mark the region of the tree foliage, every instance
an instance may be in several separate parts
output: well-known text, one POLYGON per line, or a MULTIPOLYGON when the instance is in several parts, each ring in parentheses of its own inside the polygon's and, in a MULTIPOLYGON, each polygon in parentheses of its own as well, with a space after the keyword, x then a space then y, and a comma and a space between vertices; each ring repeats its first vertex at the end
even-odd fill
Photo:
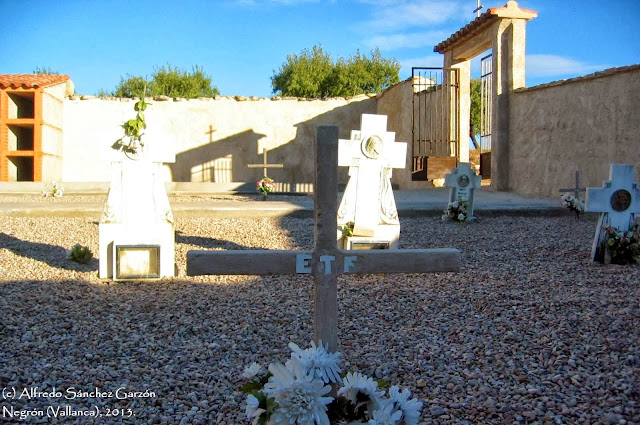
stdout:
POLYGON ((59 72, 55 71, 48 67, 42 67, 36 66, 36 67, 33 72, 33 74, 42 75, 60 75, 59 72))
POLYGON ((147 95, 152 96, 164 95, 171 97, 180 97, 190 99, 200 97, 213 97, 219 94, 218 89, 212 85, 211 78, 204 72, 202 68, 196 65, 190 73, 168 64, 167 66, 155 67, 151 79, 147 80, 145 77, 127 74, 126 78, 122 76, 120 82, 112 94, 117 97, 125 97, 129 98, 141 96, 146 85, 147 88, 147 95))
POLYGON ((369 93, 378 93, 399 81, 400 64, 394 59, 386 59, 381 56, 379 49, 373 50, 369 56, 362 54, 358 51, 348 58, 338 58, 335 62, 330 54, 325 53, 321 47, 314 45, 311 50, 305 49, 299 54, 288 55, 286 61, 271 78, 273 93, 283 96, 305 97, 309 98, 346 97, 369 93))
POLYGON ((471 101, 471 128, 472 136, 479 133, 481 129, 481 87, 482 83, 480 78, 472 78, 471 81, 470 93, 471 101))

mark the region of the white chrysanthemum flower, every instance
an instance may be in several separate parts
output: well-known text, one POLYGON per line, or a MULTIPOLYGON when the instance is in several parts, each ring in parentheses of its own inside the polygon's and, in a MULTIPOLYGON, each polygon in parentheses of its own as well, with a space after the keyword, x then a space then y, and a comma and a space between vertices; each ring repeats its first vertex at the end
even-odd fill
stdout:
POLYGON ((332 401, 333 397, 323 397, 331 390, 331 386, 326 385, 319 379, 315 379, 305 371, 303 367, 296 359, 291 359, 290 370, 282 364, 271 364, 268 369, 273 375, 265 385, 264 392, 275 399, 278 407, 271 415, 269 423, 275 425, 306 424, 330 425, 325 406, 332 401))
POLYGON ((293 342, 289 343, 289 346, 292 351, 291 358, 295 358, 313 377, 321 378, 324 383, 334 382, 332 383, 339 383, 342 381, 340 375, 341 370, 339 366, 339 359, 340 353, 329 353, 327 350, 328 346, 324 347, 320 339, 317 347, 311 340, 311 347, 307 349, 303 350, 293 342))
POLYGON ((247 397, 247 405, 245 411, 248 419, 253 419, 252 425, 256 425, 259 420, 261 415, 267 410, 259 408, 259 400, 253 395, 249 394, 247 397))
POLYGON ((401 410, 395 410, 394 403, 390 402, 386 402, 378 409, 373 411, 372 419, 367 423, 370 425, 394 425, 400 422, 403 414, 401 410))
POLYGON ((454 201, 454 202, 449 203, 449 206, 453 208, 457 208, 459 207, 459 203, 458 201, 454 201))
POLYGON ((464 221, 466 217, 464 213, 460 213, 458 216, 458 220, 460 221, 464 221))
POLYGON ((420 411, 423 405, 424 404, 415 398, 408 400, 411 395, 410 390, 405 389, 401 392, 398 386, 392 386, 389 390, 389 400, 395 403, 398 408, 402 411, 403 417, 402 425, 417 425, 420 417, 420 411))
POLYGON ((343 387, 338 390, 338 395, 342 395, 355 406, 357 405, 357 397, 358 393, 368 396, 371 402, 370 411, 378 408, 380 404, 381 398, 384 394, 384 392, 376 392, 378 384, 371 378, 359 373, 354 373, 348 372, 343 381, 343 387))
POLYGON ((242 375, 241 375, 243 378, 250 379, 254 377, 260 372, 261 368, 261 367, 257 362, 253 362, 253 363, 244 369, 242 375))

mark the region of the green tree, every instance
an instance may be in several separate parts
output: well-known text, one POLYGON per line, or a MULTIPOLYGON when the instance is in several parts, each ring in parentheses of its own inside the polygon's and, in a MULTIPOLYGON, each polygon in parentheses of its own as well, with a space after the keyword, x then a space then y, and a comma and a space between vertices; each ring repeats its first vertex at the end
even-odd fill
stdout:
POLYGON ((144 77, 138 76, 133 76, 128 73, 126 78, 120 76, 120 82, 113 93, 113 96, 118 97, 132 98, 135 97, 141 97, 145 89, 149 84, 144 77))
POLYGON ((212 85, 211 78, 205 74, 202 68, 196 65, 191 73, 172 66, 169 63, 167 66, 155 67, 152 76, 150 80, 140 76, 134 76, 127 74, 126 78, 122 77, 120 82, 113 93, 114 96, 132 98, 141 96, 146 85, 147 89, 147 95, 152 96, 164 95, 171 97, 181 97, 189 99, 200 97, 213 97, 219 94, 218 89, 212 85))
POLYGON ((325 54, 322 48, 314 45, 312 50, 305 49, 298 55, 296 54, 288 55, 286 63, 281 66, 279 71, 271 77, 273 92, 285 96, 305 97, 316 98, 324 96, 325 85, 325 81, 331 74, 335 67, 331 55, 325 54))
POLYGON ((480 133, 481 127, 481 90, 482 82, 480 78, 473 78, 470 83, 471 111, 470 136, 476 144, 479 141, 475 140, 475 135, 480 133))
POLYGON ((169 63, 167 67, 163 66, 159 68, 156 67, 149 85, 150 92, 154 95, 165 95, 171 97, 181 97, 189 99, 200 97, 213 97, 219 94, 218 89, 212 85, 210 77, 205 74, 201 67, 196 65, 191 73, 171 66, 169 63))
POLYGON ((321 47, 313 46, 312 50, 304 49, 300 55, 287 55, 287 62, 271 77, 273 93, 285 96, 319 98, 339 96, 347 97, 367 93, 378 93, 399 81, 400 64, 396 61, 382 58, 379 49, 372 50, 370 57, 362 54, 358 51, 349 58, 339 58, 334 62, 329 54, 324 53, 321 47))

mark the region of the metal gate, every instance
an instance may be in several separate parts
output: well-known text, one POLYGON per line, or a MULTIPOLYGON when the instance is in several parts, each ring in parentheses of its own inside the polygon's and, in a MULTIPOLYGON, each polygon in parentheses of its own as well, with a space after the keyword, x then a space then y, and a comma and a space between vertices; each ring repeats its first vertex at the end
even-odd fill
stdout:
POLYGON ((481 58, 481 111, 480 116, 481 120, 480 131, 480 174, 485 178, 491 178, 491 152, 492 98, 492 53, 481 58))
POLYGON ((412 180, 431 180, 435 178, 442 178, 452 168, 456 166, 459 152, 459 114, 459 70, 454 68, 412 67, 413 106, 412 119, 412 155, 413 161, 412 180))

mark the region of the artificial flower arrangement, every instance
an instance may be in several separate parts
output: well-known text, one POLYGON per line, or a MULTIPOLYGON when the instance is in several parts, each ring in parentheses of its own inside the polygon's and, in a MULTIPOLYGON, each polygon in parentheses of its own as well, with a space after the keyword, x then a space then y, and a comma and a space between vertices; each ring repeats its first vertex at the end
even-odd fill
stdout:
POLYGON ((449 202, 446 210, 444 210, 445 215, 442 217, 443 221, 449 220, 462 222, 467 221, 468 215, 467 211, 468 209, 468 199, 463 196, 459 196, 456 201, 449 202))
POLYGON ((275 184, 274 180, 266 176, 257 182, 257 191, 261 193, 265 199, 269 193, 271 193, 275 191, 275 184))
POLYGON ((561 203, 562 208, 567 208, 576 213, 576 218, 579 218, 581 212, 583 212, 585 205, 583 200, 568 193, 562 194, 561 203))
POLYGON ((288 344, 292 351, 290 359, 284 364, 272 363, 268 368, 268 373, 263 372, 261 366, 254 362, 244 370, 242 377, 250 381, 243 386, 243 392, 247 394, 246 415, 253 425, 328 425, 342 421, 350 423, 366 423, 370 425, 418 425, 422 403, 415 398, 410 399, 411 394, 408 389, 401 390, 396 386, 390 387, 388 398, 384 398, 384 390, 378 392, 378 383, 371 378, 359 373, 347 373, 344 377, 340 376, 339 353, 329 353, 320 340, 318 346, 313 341, 310 348, 303 350, 294 343, 288 344), (331 384, 342 384, 335 399, 328 395, 332 389, 331 384))
POLYGON ((58 183, 54 181, 51 184, 51 186, 47 186, 45 191, 44 189, 42 193, 44 197, 48 197, 50 196, 58 198, 63 196, 64 190, 64 188, 58 183))
POLYGON ((640 221, 636 221, 628 232, 623 232, 616 228, 612 227, 605 228, 606 238, 604 242, 605 246, 604 248, 608 251, 611 258, 611 263, 622 265, 640 263, 640 221))

